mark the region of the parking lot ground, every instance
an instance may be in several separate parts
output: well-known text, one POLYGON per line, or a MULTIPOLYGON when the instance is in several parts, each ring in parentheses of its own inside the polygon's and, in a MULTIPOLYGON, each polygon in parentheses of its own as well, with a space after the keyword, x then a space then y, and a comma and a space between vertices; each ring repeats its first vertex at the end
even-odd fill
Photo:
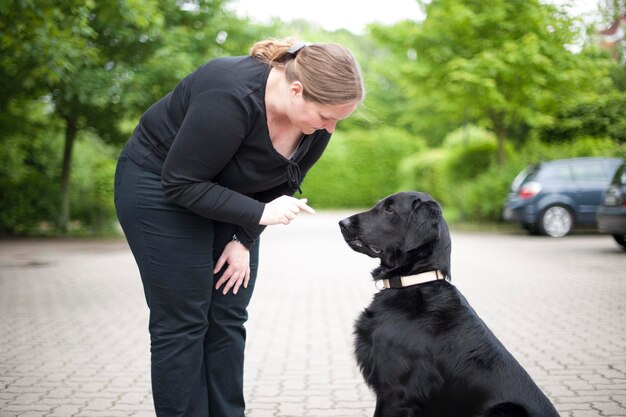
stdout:
MULTIPOLYGON (((0 417, 141 417, 154 415, 150 387, 147 312, 137 269, 124 239, 27 239, 0 241, 0 417)), ((626 254, 607 236, 582 233, 556 240, 513 233, 453 232, 452 283, 457 285, 482 318, 533 377, 564 417, 626 416, 626 254)), ((320 212, 314 216, 302 215, 292 225, 269 227, 262 237, 261 266, 250 310, 245 383, 249 417, 289 417, 372 416, 375 399, 363 382, 352 356, 352 324, 377 290, 368 274, 377 261, 351 251, 342 240, 336 223, 348 212, 320 212)))

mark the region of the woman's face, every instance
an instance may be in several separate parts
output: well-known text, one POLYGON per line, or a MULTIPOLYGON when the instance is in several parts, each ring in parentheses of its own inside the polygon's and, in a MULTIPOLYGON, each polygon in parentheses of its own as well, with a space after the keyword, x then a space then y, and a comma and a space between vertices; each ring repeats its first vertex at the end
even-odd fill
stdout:
POLYGON ((337 105, 324 105, 305 99, 302 94, 302 85, 298 82, 293 82, 291 90, 291 107, 289 113, 289 117, 292 123, 300 129, 305 134, 312 134, 317 130, 324 129, 331 133, 335 130, 337 123, 351 115, 358 106, 358 102, 353 102, 337 105))

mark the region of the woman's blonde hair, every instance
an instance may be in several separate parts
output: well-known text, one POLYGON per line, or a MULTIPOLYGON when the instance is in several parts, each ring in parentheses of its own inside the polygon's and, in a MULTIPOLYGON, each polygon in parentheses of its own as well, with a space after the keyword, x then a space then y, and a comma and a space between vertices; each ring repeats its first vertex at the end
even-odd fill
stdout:
POLYGON ((351 52, 345 47, 331 43, 322 43, 306 44, 298 50, 299 43, 294 37, 283 40, 267 39, 254 44, 250 51, 250 55, 265 62, 270 66, 284 69, 288 82, 299 81, 303 87, 303 96, 312 101, 326 105, 336 105, 354 102, 362 102, 365 92, 360 68, 351 52), (296 45, 296 51, 290 49, 296 45))

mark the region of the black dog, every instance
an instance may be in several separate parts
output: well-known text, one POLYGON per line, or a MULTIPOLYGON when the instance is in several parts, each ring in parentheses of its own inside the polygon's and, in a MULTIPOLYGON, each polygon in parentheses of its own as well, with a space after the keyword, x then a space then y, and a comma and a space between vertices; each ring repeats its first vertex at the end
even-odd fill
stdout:
POLYGON ((341 232, 349 246, 356 251, 381 260, 380 266, 372 272, 374 280, 383 280, 386 288, 375 295, 371 304, 361 315, 355 325, 355 354, 365 380, 378 397, 374 417, 545 417, 558 416, 556 410, 526 372, 487 327, 456 288, 449 282, 451 242, 447 224, 443 218, 439 204, 426 193, 402 192, 387 197, 370 210, 340 221, 341 232))

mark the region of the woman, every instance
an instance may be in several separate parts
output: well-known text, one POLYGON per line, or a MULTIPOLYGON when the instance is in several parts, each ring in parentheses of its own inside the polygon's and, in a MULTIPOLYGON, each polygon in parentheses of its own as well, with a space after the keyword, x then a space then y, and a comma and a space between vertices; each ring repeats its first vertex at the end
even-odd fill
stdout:
POLYGON ((349 116, 363 99, 364 89, 358 64, 348 50, 335 44, 296 44, 292 41, 265 40, 254 44, 250 56, 218 58, 210 61, 182 80, 177 87, 147 110, 120 156, 115 179, 115 200, 118 217, 139 268, 150 313, 149 327, 151 338, 153 396, 157 416, 222 417, 240 417, 244 415, 243 374, 246 310, 253 290, 258 264, 259 236, 266 225, 289 224, 301 210, 314 213, 305 200, 291 197, 300 187, 304 175, 321 156, 338 121, 349 116))

